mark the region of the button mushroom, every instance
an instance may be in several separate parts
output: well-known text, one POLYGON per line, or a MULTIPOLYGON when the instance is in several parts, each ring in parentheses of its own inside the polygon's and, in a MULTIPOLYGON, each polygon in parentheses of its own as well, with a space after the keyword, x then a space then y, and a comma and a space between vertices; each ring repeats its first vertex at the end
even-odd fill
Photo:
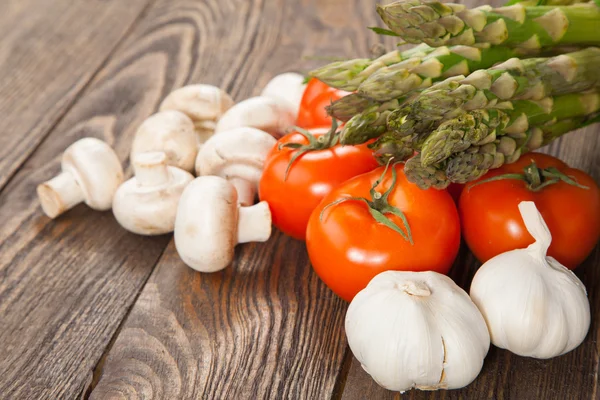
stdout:
POLYGON ((231 108, 224 114, 217 124, 215 131, 217 133, 241 127, 253 127, 267 132, 275 137, 279 137, 285 134, 286 130, 295 123, 295 117, 293 111, 287 102, 278 101, 268 97, 260 96, 242 101, 231 108))
POLYGON ((233 184, 237 191, 240 204, 246 206, 254 204, 259 181, 262 174, 263 167, 267 154, 276 145, 276 140, 267 133, 254 128, 244 127, 222 132, 212 137, 201 147, 196 160, 196 172, 198 176, 213 175, 225 178, 233 184))
POLYGON ((107 143, 95 138, 83 138, 70 145, 63 153, 61 163, 62 172, 58 176, 37 186, 37 193, 44 213, 51 218, 55 218, 83 201, 93 209, 102 211, 110 209, 115 192, 124 179, 123 170, 119 160, 113 149, 107 143))
POLYGON ((182 260, 190 267, 201 272, 216 272, 226 267, 232 262, 234 255, 234 248, 236 244, 250 242, 265 242, 271 235, 271 216, 268 204, 263 202, 250 207, 238 207, 237 202, 237 194, 235 188, 225 179, 214 176, 204 176, 197 178, 185 188, 177 210, 174 235, 176 249, 182 260))
POLYGON ((194 161, 198 151, 196 135, 194 130, 194 126, 190 118, 183 113, 178 111, 171 110, 159 112, 146 119, 139 127, 135 135, 130 156, 131 161, 139 154, 147 152, 160 151, 166 153, 168 165, 174 166, 189 172, 192 172, 194 168, 194 161))
POLYGON ((286 103, 294 113, 294 117, 297 118, 300 105, 306 86, 304 82, 304 77, 298 73, 288 72, 276 76, 269 81, 261 93, 261 96, 268 97, 280 102, 286 103))
POLYGON ((196 84, 183 87, 176 90, 169 94, 163 101, 160 106, 160 111, 171 110, 175 110, 185 113, 193 122, 195 128, 199 144, 203 143, 213 134, 217 122, 222 115, 230 108, 234 105, 234 101, 226 92, 219 88, 214 86, 202 84, 196 84))
POLYGON ((194 178, 191 174, 179 168, 168 166, 166 156, 163 152, 148 152, 137 155, 133 162, 135 176, 121 185, 114 196, 113 205, 113 212, 119 224, 129 231, 142 235, 158 235, 172 232, 174 228, 177 205, 184 189, 194 178))

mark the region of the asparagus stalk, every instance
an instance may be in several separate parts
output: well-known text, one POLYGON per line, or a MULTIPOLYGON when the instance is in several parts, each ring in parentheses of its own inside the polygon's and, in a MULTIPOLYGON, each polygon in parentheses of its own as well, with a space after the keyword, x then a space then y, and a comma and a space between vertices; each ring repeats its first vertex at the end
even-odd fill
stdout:
POLYGON ((398 64, 410 59, 417 58, 415 59, 424 58, 429 55, 439 53, 437 49, 423 44, 404 51, 392 51, 374 60, 370 59, 357 59, 335 62, 310 72, 310 75, 318 79, 332 87, 348 91, 356 91, 361 84, 370 76, 382 68, 392 65, 398 64))
POLYGON ((522 100, 517 100, 510 103, 510 109, 502 110, 495 109, 487 110, 477 110, 463 114, 456 118, 444 122, 426 138, 421 149, 421 162, 425 165, 430 165, 448 158, 451 154, 465 150, 475 144, 483 144, 491 142, 500 136, 507 135, 521 139, 532 126, 539 126, 561 120, 582 117, 600 110, 600 92, 594 91, 587 93, 576 93, 547 98, 540 101, 522 100))
MULTIPOLYGON (((399 111, 394 113, 388 120, 389 127, 401 133, 408 134, 415 123, 406 121, 440 121, 452 118, 466 111, 492 107, 504 107, 503 100, 520 99, 541 99, 548 96, 579 92, 600 86, 600 75, 597 70, 600 63, 600 49, 592 47, 584 50, 549 58, 511 59, 490 69, 476 71, 467 77, 451 77, 423 91, 399 111)), ((432 128, 431 123, 424 123, 425 128, 432 128)))
POLYGON ((424 44, 402 52, 394 51, 374 60, 362 59, 334 62, 311 72, 310 75, 333 87, 349 91, 359 90, 360 93, 374 99, 383 101, 398 97, 417 87, 428 87, 434 82, 449 76, 460 75, 466 75, 475 70, 489 67, 501 61, 522 55, 522 51, 499 46, 477 47, 457 45, 459 46, 432 48, 424 44), (381 91, 380 85, 390 77, 394 77, 394 89, 397 94, 385 92, 380 96, 375 95, 381 91), (406 87, 402 92, 398 89, 402 87, 406 87), (406 79, 399 79, 406 74, 406 79), (371 90, 376 91, 370 96, 371 90))
POLYGON ((400 97, 415 89, 430 87, 433 83, 448 77, 459 75, 467 75, 476 70, 490 67, 497 63, 519 55, 517 50, 499 46, 492 46, 485 48, 458 45, 450 47, 440 47, 435 51, 423 57, 413 57, 403 62, 382 67, 368 77, 358 88, 358 93, 363 96, 378 101, 385 101, 400 97))
POLYGON ((387 131, 387 120, 389 113, 393 110, 397 109, 406 101, 407 97, 392 100, 385 102, 379 102, 365 98, 357 94, 351 94, 336 101, 327 107, 327 112, 332 116, 340 121, 347 122, 343 128, 340 135, 340 140, 342 144, 355 144, 364 143, 370 139, 378 137, 387 131))
POLYGON ((423 189, 427 189, 431 187, 442 189, 446 188, 451 182, 463 184, 481 177, 491 169, 497 168, 506 163, 514 162, 527 152, 535 150, 549 143, 567 133, 586 125, 591 120, 598 119, 598 113, 562 120, 545 125, 531 128, 522 138, 502 137, 491 142, 476 146, 472 146, 465 150, 454 154, 449 158, 439 163, 431 165, 423 165, 420 154, 406 161, 405 170, 408 179, 423 189))
POLYGON ((520 4, 497 8, 483 6, 468 10, 464 5, 422 0, 405 0, 382 6, 378 6, 377 11, 388 27, 409 43, 425 43, 434 47, 459 44, 468 45, 482 43, 529 49, 536 49, 561 44, 595 45, 600 44, 600 36, 598 30, 598 21, 600 17, 600 9, 593 4, 579 4, 567 6, 540 6, 526 7, 520 4))
POLYGON ((508 6, 519 3, 525 6, 539 6, 543 5, 556 6, 563 6, 589 2, 591 0, 513 0, 505 4, 505 6, 508 6))

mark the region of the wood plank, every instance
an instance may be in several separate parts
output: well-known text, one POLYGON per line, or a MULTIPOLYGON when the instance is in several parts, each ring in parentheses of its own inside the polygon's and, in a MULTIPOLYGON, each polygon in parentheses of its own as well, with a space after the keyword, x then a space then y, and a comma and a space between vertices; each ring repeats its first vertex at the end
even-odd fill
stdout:
MULTIPOLYGON (((0 194, 0 339, 0 398, 14 399, 29 398, 72 399, 84 392, 92 377, 92 372, 117 329, 139 293, 169 241, 169 236, 145 238, 129 234, 120 228, 110 213, 93 212, 82 205, 75 208, 56 221, 51 221, 42 215, 35 193, 35 186, 58 172, 60 153, 72 142, 86 135, 102 138, 115 147, 121 159, 126 161, 134 131, 143 119, 156 110, 164 95, 187 79, 200 49, 218 65, 231 65, 238 56, 237 49, 231 46, 225 51, 208 37, 227 37, 227 33, 215 34, 216 25, 206 26, 203 21, 212 20, 216 10, 199 3, 196 9, 188 8, 189 2, 180 2, 176 8, 163 1, 150 10, 118 52, 97 76, 74 106, 0 194)), ((209 83, 219 83, 222 77, 220 68, 204 76, 209 83)), ((242 19, 237 26, 242 32, 247 25, 242 19)))
POLYGON ((83 0, 79 1, 63 0, 3 0, 0 4, 0 102, 0 113, 2 117, 0 141, 0 190, 50 131, 128 31, 150 0, 110 1, 83 0))
MULTIPOLYGON (((268 243, 239 246, 234 264, 221 273, 199 274, 183 265, 171 244, 132 310, 103 365, 101 378, 90 399, 124 398, 187 399, 205 398, 236 399, 280 398, 309 399, 329 398, 334 391, 347 347, 341 326, 346 305, 321 283, 310 267, 304 245, 277 233, 268 243)), ((225 9, 233 27, 244 14, 253 23, 229 43, 225 38, 222 49, 237 44, 241 58, 221 72, 238 99, 258 93, 271 76, 284 71, 309 69, 324 61, 297 60, 306 55, 329 55, 368 54, 370 45, 379 39, 364 28, 376 23, 377 17, 370 2, 341 0, 329 1, 306 0, 299 2, 289 0, 277 2, 236 2, 241 9, 225 9)), ((202 54, 191 81, 203 81, 205 72, 221 64, 202 54)))

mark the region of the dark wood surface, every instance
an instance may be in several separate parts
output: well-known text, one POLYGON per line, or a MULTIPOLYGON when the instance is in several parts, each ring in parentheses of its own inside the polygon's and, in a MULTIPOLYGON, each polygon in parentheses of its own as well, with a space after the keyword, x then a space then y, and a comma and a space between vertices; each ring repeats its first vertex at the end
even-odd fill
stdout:
MULTIPOLYGON (((3 118, 0 140, 0 399, 135 399, 257 399, 261 398, 320 399, 597 399, 599 353, 600 253, 598 249, 577 272, 588 288, 594 316, 586 343, 567 355, 548 361, 525 359, 492 347, 481 375, 469 387, 458 391, 393 393, 378 387, 358 365, 347 348, 343 327, 346 304, 334 296, 311 270, 304 245, 277 232, 267 243, 238 246, 234 265, 216 274, 199 274, 186 267, 178 258, 169 235, 147 238, 129 234, 119 227, 110 212, 98 213, 80 205, 53 222, 41 214, 34 187, 58 171, 60 154, 70 143, 83 136, 100 137, 114 146, 125 166, 133 133, 142 120, 155 111, 162 98, 174 88, 194 81, 219 85, 239 100, 257 94, 272 75, 289 70, 304 71, 322 63, 310 56, 368 56, 371 46, 381 40, 392 49, 392 38, 381 39, 364 28, 378 23, 373 0, 53 0, 7 0, 0 2, 0 108, 3 118)), ((546 150, 600 179, 600 128, 595 127, 567 136, 546 150)), ((464 249, 451 274, 466 289, 478 263, 464 249)))

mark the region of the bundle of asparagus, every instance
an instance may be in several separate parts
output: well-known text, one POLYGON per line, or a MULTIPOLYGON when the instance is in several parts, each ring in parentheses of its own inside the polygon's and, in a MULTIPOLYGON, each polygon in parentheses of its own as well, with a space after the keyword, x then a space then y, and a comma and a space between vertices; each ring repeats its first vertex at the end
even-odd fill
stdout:
POLYGON ((456 44, 471 45, 479 43, 534 49, 561 44, 590 45, 599 45, 600 41, 597 30, 600 17, 600 10, 594 3, 584 3, 565 6, 527 6, 520 3, 505 7, 495 8, 484 6, 468 10, 464 5, 420 0, 407 0, 383 6, 378 6, 377 10, 384 23, 408 43, 426 43, 433 47, 456 44))
POLYGON ((600 43, 600 11, 596 5, 575 0, 525 0, 511 6, 493 9, 485 6, 470 10, 461 5, 415 0, 406 0, 379 7, 378 11, 387 25, 407 42, 426 42, 405 52, 395 51, 374 60, 362 59, 334 63, 314 71, 311 75, 334 87, 356 92, 333 103, 327 110, 331 115, 346 123, 340 134, 341 144, 358 144, 377 138, 371 146, 382 161, 391 158, 407 160, 405 170, 409 179, 423 188, 431 187, 442 188, 453 182, 463 183, 477 178, 492 168, 515 161, 524 153, 544 145, 566 133, 597 120, 600 109, 600 74, 596 71, 600 66, 600 48, 592 47, 544 58, 550 52, 563 52, 557 45, 567 44, 582 46, 600 43), (565 6, 542 6, 538 4, 560 4, 565 6))

